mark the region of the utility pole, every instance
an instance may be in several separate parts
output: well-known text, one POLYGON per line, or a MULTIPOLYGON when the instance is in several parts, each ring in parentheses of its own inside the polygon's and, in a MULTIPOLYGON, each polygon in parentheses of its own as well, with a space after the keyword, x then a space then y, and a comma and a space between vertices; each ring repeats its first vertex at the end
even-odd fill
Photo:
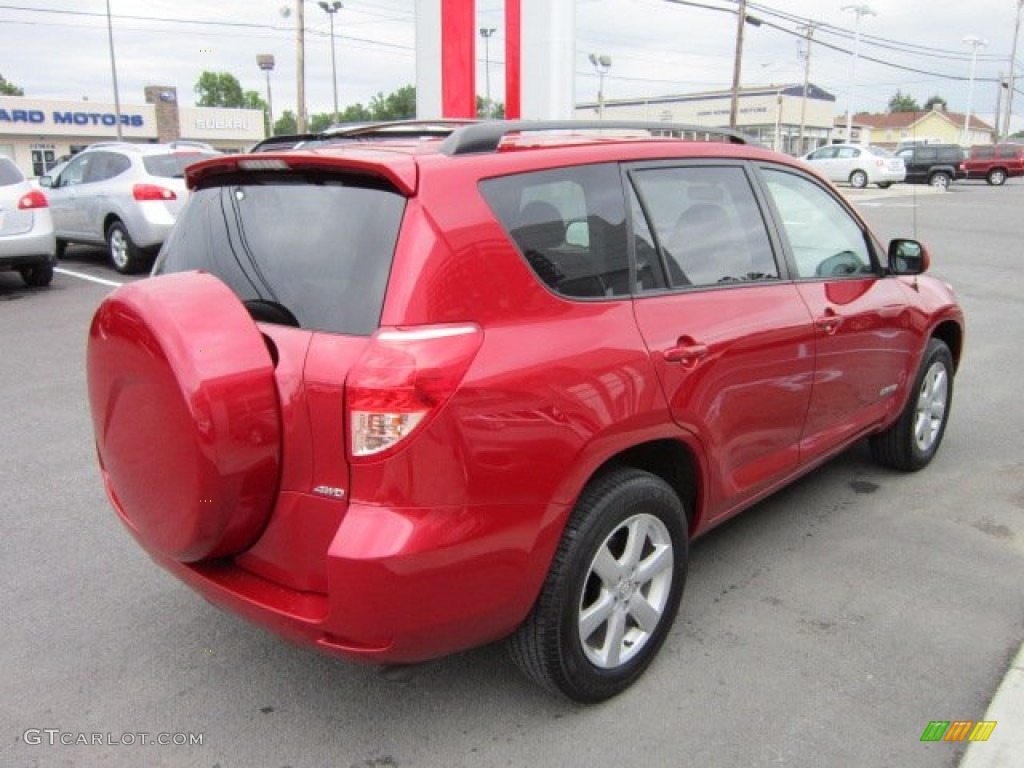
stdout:
POLYGON ((995 111, 995 122, 994 143, 998 143, 1000 139, 1000 128, 1002 113, 1001 114, 1002 104, 1002 93, 1004 81, 1003 73, 999 72, 997 80, 997 97, 995 111))
POLYGON ((812 42, 816 24, 810 21, 806 27, 801 28, 806 34, 806 47, 803 54, 805 60, 803 89, 802 94, 800 123, 797 155, 803 155, 808 151, 805 145, 807 96, 810 78, 811 55, 812 42))
POLYGON ((729 129, 736 130, 738 121, 738 104, 741 76, 744 29, 746 17, 746 0, 739 0, 739 5, 733 73, 730 107, 729 129))
POLYGON ((1006 111, 1002 134, 1004 138, 1010 136, 1010 125, 1012 113, 1015 83, 1015 67, 1017 52, 1018 35, 1021 21, 1022 8, 1024 10, 1024 0, 1018 0, 1016 17, 1010 61, 1009 84, 1006 111))
POLYGON ((117 73, 115 60, 114 45, 112 31, 112 20, 110 6, 110 0, 106 0, 106 11, 108 31, 108 39, 115 106, 116 132, 117 141, 123 140, 122 120, 121 114, 117 73))

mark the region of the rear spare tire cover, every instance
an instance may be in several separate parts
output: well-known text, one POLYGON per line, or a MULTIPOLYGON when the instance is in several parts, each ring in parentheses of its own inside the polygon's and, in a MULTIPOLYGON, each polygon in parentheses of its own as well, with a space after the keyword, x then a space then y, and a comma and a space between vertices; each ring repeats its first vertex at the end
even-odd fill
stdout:
POLYGON ((240 301, 226 285, 207 273, 187 272, 148 279, 120 287, 99 306, 91 325, 87 355, 89 396, 98 454, 110 497, 127 524, 149 550, 187 563, 236 553, 251 545, 265 526, 276 496, 281 460, 281 426, 272 359, 260 332, 240 301))

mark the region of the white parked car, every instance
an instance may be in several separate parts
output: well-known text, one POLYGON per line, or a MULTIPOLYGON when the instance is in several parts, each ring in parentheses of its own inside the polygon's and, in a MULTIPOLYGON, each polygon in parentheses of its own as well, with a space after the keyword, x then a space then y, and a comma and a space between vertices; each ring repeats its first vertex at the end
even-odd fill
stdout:
POLYGON ((17 270, 26 284, 35 287, 43 287, 51 283, 56 257, 55 233, 47 198, 43 192, 32 185, 12 160, 0 155, 0 270, 17 270))
POLYGON ((834 144, 817 149, 804 156, 803 159, 832 182, 846 182, 856 188, 863 188, 870 184, 876 184, 883 189, 888 187, 893 183, 904 182, 906 175, 904 160, 886 149, 871 145, 849 144, 834 144))

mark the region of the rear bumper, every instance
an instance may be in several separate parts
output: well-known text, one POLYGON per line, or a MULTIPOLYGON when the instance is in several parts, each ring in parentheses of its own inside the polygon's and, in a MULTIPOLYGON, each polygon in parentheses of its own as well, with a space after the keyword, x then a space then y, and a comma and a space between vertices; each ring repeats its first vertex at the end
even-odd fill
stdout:
POLYGON ((244 556, 188 565, 151 550, 139 539, 154 560, 215 604, 302 645, 313 646, 330 655, 375 663, 414 663, 494 641, 512 632, 529 612, 544 578, 569 509, 514 506, 495 508, 394 509, 351 504, 346 510, 326 553, 326 592, 299 590, 254 571, 244 556))
POLYGON ((166 204, 160 201, 143 201, 136 204, 134 210, 125 212, 123 220, 134 243, 139 247, 144 249, 153 248, 161 245, 169 234, 176 220, 176 215, 169 210, 166 204))
POLYGON ((0 268, 8 269, 45 263, 56 264, 56 242, 52 228, 37 228, 24 234, 7 236, 0 236, 0 268))

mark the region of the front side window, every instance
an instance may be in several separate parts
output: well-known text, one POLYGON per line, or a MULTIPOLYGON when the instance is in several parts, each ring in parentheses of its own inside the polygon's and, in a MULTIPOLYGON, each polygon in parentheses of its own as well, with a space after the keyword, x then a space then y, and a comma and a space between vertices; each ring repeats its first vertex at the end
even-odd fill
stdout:
POLYGON ((562 296, 582 298, 604 298, 630 295, 630 284, 622 184, 617 164, 601 164, 519 174, 482 181, 480 186, 482 194, 534 272, 551 289, 562 296))
POLYGON ((798 278, 810 278, 859 276, 875 273, 866 234, 859 224, 826 190, 803 177, 788 172, 766 169, 764 173, 768 189, 778 212, 792 251, 798 278))
POLYGON ((63 187, 75 185, 82 183, 86 179, 89 167, 95 156, 99 153, 93 152, 82 154, 71 160, 59 177, 59 186, 63 187))
MULTIPOLYGON (((643 214, 642 222, 634 215, 634 233, 642 233, 647 227, 652 231, 670 287, 716 286, 778 279, 779 275, 765 223, 745 172, 741 167, 694 166, 635 170, 631 176, 643 214)), ((641 270, 641 255, 638 247, 638 274, 641 270)))

